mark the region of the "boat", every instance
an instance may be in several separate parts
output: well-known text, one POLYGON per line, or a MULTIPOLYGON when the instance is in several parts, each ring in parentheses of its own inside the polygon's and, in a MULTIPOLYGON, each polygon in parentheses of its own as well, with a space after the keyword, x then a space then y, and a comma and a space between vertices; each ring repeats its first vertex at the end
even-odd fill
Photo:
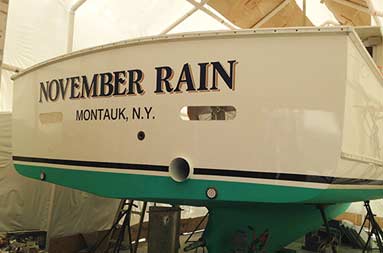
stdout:
POLYGON ((76 189, 110 198, 124 198, 182 205, 205 206, 209 211, 209 221, 202 240, 210 253, 237 252, 274 252, 308 232, 323 225, 322 214, 330 220, 344 212, 351 202, 383 198, 382 124, 383 100, 382 75, 362 41, 362 36, 371 37, 381 33, 380 28, 357 29, 350 27, 306 27, 302 28, 280 28, 190 33, 149 37, 115 43, 75 52, 41 63, 14 75, 13 136, 13 160, 17 171, 23 176, 76 189))

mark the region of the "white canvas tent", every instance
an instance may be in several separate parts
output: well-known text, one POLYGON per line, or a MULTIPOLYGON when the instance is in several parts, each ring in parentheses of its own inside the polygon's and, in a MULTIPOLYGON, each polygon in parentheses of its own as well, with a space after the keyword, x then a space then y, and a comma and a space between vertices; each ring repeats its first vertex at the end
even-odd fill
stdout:
MULTIPOLYGON (((171 33, 198 31, 233 29, 240 28, 241 22, 237 23, 235 13, 228 12, 214 0, 208 5, 209 1, 202 0, 80 0, 9 0, 6 35, 1 72, 0 93, 0 112, 9 112, 0 114, 0 231, 31 229, 49 230, 50 236, 59 236, 108 228, 118 203, 114 200, 103 199, 89 194, 37 182, 22 177, 14 172, 11 162, 11 145, 12 82, 10 78, 13 73, 10 69, 24 69, 40 62, 69 52, 113 42, 140 37, 171 33)), ((321 0, 291 0, 303 11, 307 11, 307 16, 312 24, 317 25, 340 24, 335 16, 321 0)), ((267 13, 251 27, 262 26, 273 18, 290 3, 290 0, 273 1, 278 6, 267 13)), ((373 8, 383 11, 383 0, 372 0, 373 8)), ((256 4, 266 1, 262 0, 243 1, 238 0, 237 3, 253 3, 252 8, 256 9, 256 4)), ((382 21, 381 17, 374 16, 370 23, 375 24, 382 21)), ((352 209, 362 213, 362 204, 353 205, 352 209)), ((356 12, 370 12, 369 6, 356 12)), ((349 0, 327 0, 339 3, 349 0)), ((191 208, 190 214, 199 214, 191 208)))
POLYGON ((51 237, 67 235, 83 232, 91 232, 98 229, 108 229, 112 221, 117 202, 115 200, 105 199, 81 192, 61 187, 54 187, 49 184, 45 184, 25 178, 17 174, 13 167, 11 160, 11 113, 0 113, 0 223, 0 232, 16 231, 21 230, 41 230, 48 231, 51 237))

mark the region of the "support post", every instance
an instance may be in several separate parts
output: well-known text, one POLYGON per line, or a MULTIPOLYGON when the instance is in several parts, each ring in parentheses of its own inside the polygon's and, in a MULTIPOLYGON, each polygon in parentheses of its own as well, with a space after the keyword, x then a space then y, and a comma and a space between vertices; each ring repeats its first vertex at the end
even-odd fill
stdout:
POLYGON ((142 210, 141 210, 139 223, 138 230, 134 246, 134 250, 133 253, 137 253, 138 251, 139 241, 143 224, 146 211, 147 207, 147 203, 145 200, 143 203, 142 210))
POLYGON ((319 205, 318 208, 320 211, 322 218, 323 221, 326 229, 327 235, 327 243, 331 244, 332 251, 333 253, 337 253, 336 247, 332 242, 330 227, 329 228, 327 217, 324 208, 326 208, 322 205, 319 205))
POLYGON ((366 209, 366 216, 361 228, 362 229, 358 232, 360 233, 367 220, 369 221, 369 225, 371 228, 367 241, 364 248, 362 252, 366 252, 367 249, 370 241, 372 237, 372 235, 375 235, 375 237, 379 250, 380 253, 383 253, 383 245, 382 241, 383 237, 383 232, 381 228, 375 219, 375 215, 373 213, 370 205, 370 201, 364 201, 364 205, 366 209))

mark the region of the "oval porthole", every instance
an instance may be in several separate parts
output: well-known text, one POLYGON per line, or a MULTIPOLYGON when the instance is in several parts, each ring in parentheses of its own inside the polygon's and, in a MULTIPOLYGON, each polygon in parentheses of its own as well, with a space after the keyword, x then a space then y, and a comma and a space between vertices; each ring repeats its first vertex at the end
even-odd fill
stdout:
POLYGON ((237 112, 235 107, 231 106, 186 106, 181 109, 180 114, 181 119, 187 121, 191 120, 192 121, 214 121, 227 120, 231 120, 235 119, 236 115, 237 112))

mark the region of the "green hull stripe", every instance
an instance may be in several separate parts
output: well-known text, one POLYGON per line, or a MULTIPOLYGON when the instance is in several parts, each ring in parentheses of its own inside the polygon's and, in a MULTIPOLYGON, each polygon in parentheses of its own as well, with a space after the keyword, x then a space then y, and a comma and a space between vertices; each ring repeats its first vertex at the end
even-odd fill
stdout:
POLYGON ((28 177, 36 179, 40 179, 41 172, 45 173, 47 182, 49 182, 111 198, 123 198, 140 199, 160 201, 175 203, 197 205, 209 205, 214 203, 231 202, 299 203, 334 203, 351 202, 364 200, 381 198, 383 195, 383 190, 379 189, 316 189, 300 187, 283 186, 237 182, 230 182, 210 180, 201 180, 191 179, 182 183, 178 183, 166 176, 155 176, 91 171, 75 170, 27 165, 15 164, 16 170, 21 174, 28 177), (205 193, 208 187, 214 187, 218 192, 218 197, 214 200, 208 200, 205 193))

